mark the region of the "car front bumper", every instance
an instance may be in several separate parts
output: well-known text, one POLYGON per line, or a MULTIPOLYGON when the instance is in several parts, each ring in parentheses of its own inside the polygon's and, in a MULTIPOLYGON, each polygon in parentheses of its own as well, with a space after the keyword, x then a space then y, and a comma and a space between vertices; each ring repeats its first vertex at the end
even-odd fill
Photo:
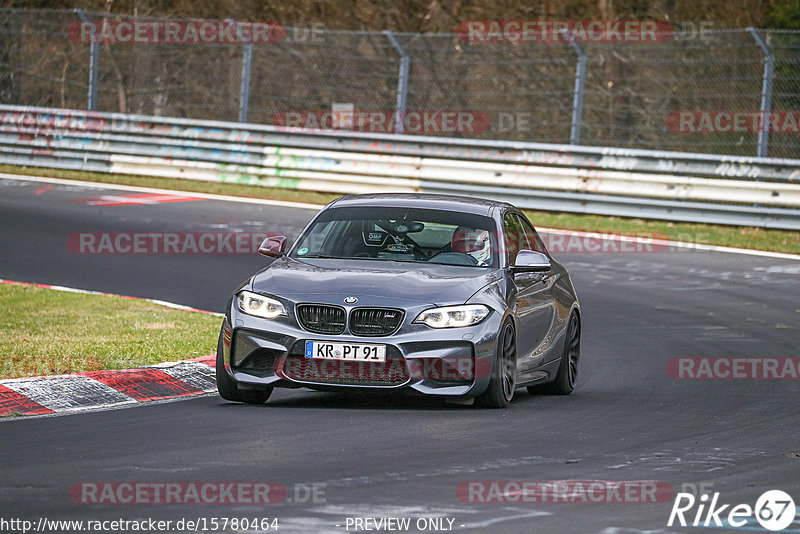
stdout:
POLYGON ((404 322, 396 333, 384 337, 316 334, 306 331, 291 318, 269 320, 245 314, 232 305, 223 325, 222 352, 225 369, 242 389, 257 389, 265 386, 297 388, 334 389, 410 390, 429 395, 470 397, 480 395, 488 386, 497 350, 497 336, 502 319, 501 314, 493 311, 480 323, 471 327, 436 329, 412 322, 419 310, 408 310, 404 322), (345 361, 305 357, 305 342, 309 340, 359 344, 378 344, 386 346, 386 362, 382 364, 349 360, 345 361))

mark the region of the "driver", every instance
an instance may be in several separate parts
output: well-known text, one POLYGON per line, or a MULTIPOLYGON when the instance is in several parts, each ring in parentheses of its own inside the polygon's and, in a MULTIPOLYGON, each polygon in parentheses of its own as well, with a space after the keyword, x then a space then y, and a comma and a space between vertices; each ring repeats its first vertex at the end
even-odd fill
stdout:
POLYGON ((453 251, 470 255, 475 259, 478 265, 486 265, 490 262, 491 250, 491 245, 489 233, 487 230, 476 229, 464 226, 459 226, 454 233, 451 242, 451 247, 453 251))

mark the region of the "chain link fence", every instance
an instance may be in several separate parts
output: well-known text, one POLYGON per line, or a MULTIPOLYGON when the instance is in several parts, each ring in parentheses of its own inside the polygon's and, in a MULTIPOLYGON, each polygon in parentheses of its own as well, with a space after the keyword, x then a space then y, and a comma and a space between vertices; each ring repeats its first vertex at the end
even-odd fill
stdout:
MULTIPOLYGON (((469 42, 456 34, 398 34, 334 31, 317 28, 287 28, 279 42, 205 42, 200 44, 159 42, 92 42, 75 32, 82 21, 102 26, 105 14, 70 11, 0 9, 0 102, 175 117, 311 127, 333 126, 376 131, 397 131, 397 109, 405 110, 400 121, 405 133, 695 152, 752 156, 797 157, 800 151, 800 82, 800 31, 732 30, 675 33, 663 42, 614 42, 556 43, 469 42), (776 121, 767 136, 747 121, 765 111, 776 121), (352 114, 367 116, 365 124, 352 121, 352 114), (441 114, 456 114, 450 124, 441 114), (733 127, 739 113, 743 127, 733 127)), ((111 15, 105 21, 145 22, 155 20, 111 15)))

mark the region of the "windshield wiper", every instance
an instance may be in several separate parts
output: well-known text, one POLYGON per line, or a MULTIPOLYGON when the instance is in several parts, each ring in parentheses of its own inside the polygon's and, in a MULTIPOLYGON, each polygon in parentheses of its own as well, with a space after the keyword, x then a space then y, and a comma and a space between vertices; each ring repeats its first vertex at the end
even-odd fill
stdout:
POLYGON ((407 260, 392 258, 381 258, 377 257, 379 258, 370 258, 372 259, 382 261, 389 261, 405 263, 429 263, 425 260, 407 260))

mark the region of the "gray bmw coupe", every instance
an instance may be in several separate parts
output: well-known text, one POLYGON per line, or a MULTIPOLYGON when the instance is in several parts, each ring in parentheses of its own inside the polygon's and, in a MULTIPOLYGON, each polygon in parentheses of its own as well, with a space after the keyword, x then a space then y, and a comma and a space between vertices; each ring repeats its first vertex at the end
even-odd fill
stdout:
POLYGON ((423 194, 373 194, 342 197, 330 203, 314 217, 287 253, 284 236, 266 238, 258 252, 276 259, 237 290, 228 304, 219 339, 216 366, 217 388, 223 399, 251 403, 265 403, 275 387, 305 387, 323 390, 401 390, 454 398, 475 398, 478 404, 489 407, 507 407, 517 387, 526 386, 530 393, 570 394, 575 387, 580 353, 581 316, 578 300, 567 270, 550 256, 536 230, 521 211, 507 203, 461 197, 423 194))

